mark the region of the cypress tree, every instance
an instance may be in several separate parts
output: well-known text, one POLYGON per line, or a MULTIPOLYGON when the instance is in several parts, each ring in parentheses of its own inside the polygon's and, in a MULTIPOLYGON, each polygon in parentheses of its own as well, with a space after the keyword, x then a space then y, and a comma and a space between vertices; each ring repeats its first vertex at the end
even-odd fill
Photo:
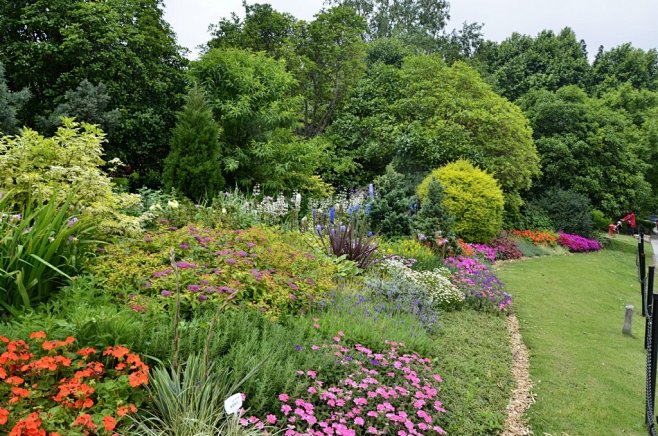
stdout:
POLYGON ((177 123, 172 136, 171 150, 165 161, 165 165, 163 177, 166 189, 174 189, 196 202, 200 202, 203 198, 210 199, 224 186, 224 179, 221 173, 220 162, 219 127, 213 117, 212 111, 206 102, 202 92, 194 87, 188 94, 184 108, 177 116, 177 123))
POLYGON ((443 205, 443 199, 444 195, 442 185, 436 178, 432 178, 427 188, 427 193, 422 202, 418 212, 413 219, 413 227, 416 232, 424 234, 428 237, 432 237, 437 232, 441 232, 443 236, 451 236, 453 232, 454 217, 446 209, 443 205))

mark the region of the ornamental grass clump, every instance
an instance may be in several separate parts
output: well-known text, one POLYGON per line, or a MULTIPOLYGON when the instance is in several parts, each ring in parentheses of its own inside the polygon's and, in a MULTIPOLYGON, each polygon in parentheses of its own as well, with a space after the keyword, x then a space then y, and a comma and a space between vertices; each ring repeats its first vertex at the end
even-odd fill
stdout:
POLYGON ((146 394, 143 386, 148 384, 149 367, 141 360, 140 356, 121 346, 111 346, 102 351, 88 347, 77 350, 72 346, 76 339, 70 336, 64 340, 48 340, 45 331, 33 332, 27 340, 13 340, 0 336, 0 433, 15 435, 60 435, 85 434, 111 435, 130 424, 128 415, 136 413, 146 394))
POLYGON ((433 367, 432 360, 413 353, 404 353, 404 344, 386 340, 384 353, 377 353, 360 344, 343 345, 344 334, 341 330, 333 339, 334 343, 313 347, 314 352, 332 354, 342 374, 336 383, 327 382, 327 374, 310 368, 298 371, 298 376, 308 386, 304 395, 294 397, 284 392, 278 396, 280 408, 260 417, 243 418, 243 425, 264 423, 282 430, 282 434, 290 436, 335 434, 342 435, 373 434, 377 435, 444 434, 445 430, 436 422, 445 411, 439 396, 439 385, 443 380, 433 367))
POLYGON ((452 281, 466 296, 466 301, 477 309, 482 310, 490 310, 508 312, 512 304, 512 296, 506 292, 504 285, 489 268, 487 265, 477 258, 471 257, 458 256, 445 259, 445 265, 452 269, 452 281))
POLYGON ((47 301, 65 282, 80 271, 84 265, 86 258, 99 242, 95 240, 95 227, 89 218, 79 218, 71 212, 71 197, 59 202, 54 196, 47 202, 39 204, 29 203, 22 209, 12 211, 11 206, 16 199, 12 193, 7 193, 0 198, 0 308, 14 314, 20 309, 29 308, 39 303, 47 301))
POLYGON ((578 235, 559 232, 557 241, 559 245, 563 246, 572 252, 587 252, 598 251, 602 249, 603 245, 599 241, 580 236, 578 235))

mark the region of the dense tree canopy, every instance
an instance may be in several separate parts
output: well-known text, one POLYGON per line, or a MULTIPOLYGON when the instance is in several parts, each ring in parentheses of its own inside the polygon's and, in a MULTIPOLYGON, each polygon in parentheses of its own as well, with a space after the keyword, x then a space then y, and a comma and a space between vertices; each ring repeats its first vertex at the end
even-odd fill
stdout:
POLYGON ((627 43, 607 51, 600 47, 592 67, 592 87, 602 87, 606 88, 625 83, 629 83, 637 89, 643 89, 658 90, 658 52, 655 48, 647 51, 632 47, 631 43, 627 43))
POLYGON ((559 34, 546 30, 539 33, 537 37, 533 37, 516 33, 499 44, 490 42, 482 47, 478 56, 494 82, 497 90, 504 96, 512 100, 516 100, 530 90, 541 89, 556 90, 561 87, 572 84, 581 85, 586 84, 590 68, 584 41, 577 40, 575 33, 568 27, 561 30, 559 34))
POLYGON ((401 69, 380 63, 371 68, 367 77, 361 80, 334 125, 332 133, 338 142, 343 144, 346 151, 350 150, 361 167, 370 171, 369 177, 382 170, 394 159, 397 163, 397 167, 405 173, 424 173, 443 164, 465 157, 490 171, 498 179, 506 193, 513 196, 530 187, 532 178, 539 173, 538 159, 527 120, 517 107, 494 93, 473 69, 460 61, 448 67, 438 56, 419 55, 406 58, 401 69))
POLYGON ((543 175, 536 184, 535 192, 542 192, 552 188, 571 190, 587 195, 595 207, 612 216, 616 216, 628 209, 637 209, 646 201, 651 188, 644 178, 649 165, 642 159, 647 149, 642 133, 624 111, 615 110, 603 101, 588 97, 585 91, 575 86, 568 86, 555 91, 539 90, 527 94, 520 102, 532 124, 542 164, 543 175))
POLYGON ((328 0, 327 3, 344 5, 354 8, 358 14, 366 19, 368 26, 365 35, 368 40, 397 36, 401 36, 410 40, 427 41, 436 41, 443 35, 443 31, 449 19, 449 3, 444 0, 365 0, 328 0))
POLYGON ((256 3, 250 6, 243 0, 243 5, 245 12, 245 17, 242 21, 234 12, 230 18, 222 18, 218 24, 209 26, 213 37, 207 44, 209 49, 230 47, 248 49, 256 51, 263 51, 274 57, 279 57, 283 54, 296 30, 294 25, 297 21, 292 15, 274 10, 271 5, 256 3))
MULTIPOLYGON (((119 108, 121 120, 106 149, 107 155, 120 157, 144 175, 150 170, 160 171, 161 159, 154 157, 166 154, 170 132, 175 120, 175 111, 180 107, 185 85, 184 70, 185 63, 169 25, 162 19, 162 0, 107 0, 103 2, 79 0, 0 0, 0 60, 5 64, 7 81, 11 90, 29 88, 32 96, 19 113, 20 123, 35 127, 39 118, 49 116, 59 104, 65 102, 66 91, 75 91, 85 78, 93 84, 104 83, 111 98, 109 108, 119 108)), ((153 182, 160 178, 158 173, 152 173, 153 182)))
POLYGON ((293 182, 299 183, 303 189, 316 189, 311 177, 319 164, 323 148, 321 141, 311 142, 303 141, 296 137, 295 130, 299 125, 301 97, 292 95, 297 80, 286 70, 284 61, 273 59, 264 53, 232 48, 210 50, 191 66, 190 73, 199 86, 204 89, 221 130, 220 143, 223 153, 220 170, 224 172, 229 185, 249 188, 258 183, 271 190, 280 189, 293 190, 293 182))

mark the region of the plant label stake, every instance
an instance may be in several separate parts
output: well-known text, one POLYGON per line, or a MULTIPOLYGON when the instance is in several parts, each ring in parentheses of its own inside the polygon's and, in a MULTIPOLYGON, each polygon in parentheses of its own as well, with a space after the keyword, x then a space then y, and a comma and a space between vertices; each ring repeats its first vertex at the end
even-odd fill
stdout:
POLYGON ((224 405, 225 411, 228 415, 233 414, 237 415, 243 403, 242 400, 242 393, 237 393, 225 400, 224 405))

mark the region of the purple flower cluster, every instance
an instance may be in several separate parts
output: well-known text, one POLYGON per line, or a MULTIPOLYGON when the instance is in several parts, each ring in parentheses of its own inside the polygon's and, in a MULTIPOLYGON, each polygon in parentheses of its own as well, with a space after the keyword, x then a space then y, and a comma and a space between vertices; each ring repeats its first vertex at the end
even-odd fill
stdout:
POLYGON ((477 255, 482 257, 486 260, 493 264, 494 264, 497 257, 497 249, 488 245, 484 244, 467 244, 474 250, 477 255))
POLYGON ((558 237, 558 244, 566 248, 572 252, 585 252, 598 251, 603 248, 602 244, 598 241, 593 239, 586 238, 578 235, 559 232, 558 237))
POLYGON ((446 258, 443 263, 453 270, 452 281, 455 285, 463 291, 466 296, 466 300, 474 304, 477 309, 497 309, 505 312, 508 311, 512 303, 512 296, 506 292, 504 285, 489 268, 487 265, 477 258, 459 256, 446 258))

